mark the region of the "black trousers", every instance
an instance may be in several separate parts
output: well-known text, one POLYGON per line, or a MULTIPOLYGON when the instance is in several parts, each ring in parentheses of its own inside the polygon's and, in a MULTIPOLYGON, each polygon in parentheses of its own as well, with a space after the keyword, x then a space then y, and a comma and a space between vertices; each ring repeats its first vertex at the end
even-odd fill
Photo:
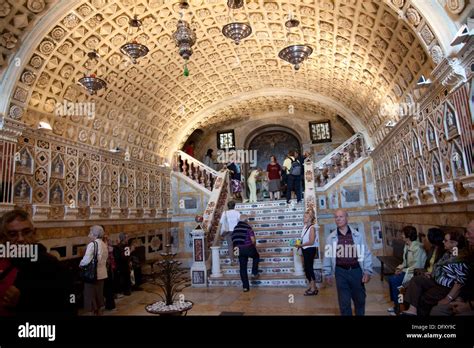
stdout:
POLYGON ((249 247, 245 247, 239 248, 240 275, 244 290, 245 289, 249 289, 250 287, 249 283, 247 269, 248 263, 248 259, 250 256, 253 260, 252 265, 252 275, 258 275, 258 266, 260 257, 258 252, 255 246, 251 246, 249 247))
POLYGON ((301 176, 289 175, 288 176, 288 185, 286 195, 287 201, 291 200, 291 191, 295 191, 297 198, 297 202, 301 201, 302 197, 301 188, 301 176))
POLYGON ((315 279, 315 275, 313 265, 314 260, 316 253, 316 247, 312 247, 310 248, 302 249, 303 256, 304 262, 304 269, 306 277, 309 281, 314 281, 315 279))
POLYGON ((405 301, 417 308, 418 315, 423 316, 428 316, 433 306, 434 306, 449 293, 451 289, 437 284, 434 280, 423 275, 419 275, 412 278, 408 284, 405 296, 405 301))

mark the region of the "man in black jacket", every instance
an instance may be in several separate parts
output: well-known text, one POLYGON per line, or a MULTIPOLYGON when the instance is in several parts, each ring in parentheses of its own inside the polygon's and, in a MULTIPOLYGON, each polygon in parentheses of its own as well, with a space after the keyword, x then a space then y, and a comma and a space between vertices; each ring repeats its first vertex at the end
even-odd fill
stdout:
MULTIPOLYGON (((36 241, 35 230, 27 212, 17 209, 4 214, 0 221, 0 241, 4 246, 4 250, 17 250, 4 260, 9 263, 8 271, 15 270, 16 274, 12 284, 7 284, 6 290, 0 299, 0 306, 9 309, 13 315, 20 315, 63 316, 72 316, 76 314, 75 296, 73 288, 73 279, 70 273, 61 264, 58 259, 47 252, 45 247, 36 241)), ((7 277, 3 277, 2 281, 6 281, 7 277)))

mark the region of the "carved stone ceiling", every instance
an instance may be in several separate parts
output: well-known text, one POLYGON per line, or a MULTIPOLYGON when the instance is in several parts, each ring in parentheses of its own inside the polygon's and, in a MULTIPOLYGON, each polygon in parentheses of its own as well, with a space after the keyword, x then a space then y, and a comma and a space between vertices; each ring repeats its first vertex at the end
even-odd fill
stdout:
MULTIPOLYGON (((176 134, 185 130, 188 135, 196 128, 270 109, 288 109, 288 103, 317 115, 334 112, 322 105, 305 100, 257 97, 249 101, 224 108, 202 119, 196 119, 207 108, 231 97, 268 88, 284 88, 314 92, 333 99, 358 116, 372 135, 384 122, 384 118, 377 115, 383 102, 411 99, 410 90, 421 73, 429 73, 442 53, 435 36, 423 17, 405 0, 391 0, 390 6, 380 0, 249 0, 243 9, 234 11, 235 20, 250 22, 254 33, 238 47, 222 35, 221 27, 230 21, 225 0, 191 0, 186 19, 191 22, 198 39, 189 63, 190 77, 183 76, 183 61, 172 38, 178 19, 178 1, 150 0, 84 0, 62 16, 31 54, 14 90, 8 116, 33 125, 41 119, 48 119, 57 135, 104 148, 120 145, 130 148, 132 157, 150 160, 166 157, 184 138, 177 139, 176 134), (136 14, 143 20, 144 32, 138 39, 150 48, 150 53, 133 66, 120 52, 119 47, 125 43, 129 17, 136 14), (101 56, 96 72, 108 82, 108 89, 91 98, 76 82, 86 73, 87 53, 96 48, 101 56), (297 40, 313 46, 314 53, 298 72, 277 57, 280 49, 297 40), (64 101, 96 101, 96 115, 93 120, 82 117, 58 117, 54 115, 55 105, 64 101), (300 27, 288 34, 284 24, 290 11, 301 21, 300 27)), ((35 20, 31 9, 41 10, 42 0, 0 1, 0 17, 7 12, 7 6, 14 7, 7 16, 9 25, 19 24, 17 36, 21 36, 21 27, 33 29, 35 20)), ((3 37, 2 54, 7 57, 7 38, 3 37)), ((48 11, 54 11, 54 1, 50 1, 48 11)))

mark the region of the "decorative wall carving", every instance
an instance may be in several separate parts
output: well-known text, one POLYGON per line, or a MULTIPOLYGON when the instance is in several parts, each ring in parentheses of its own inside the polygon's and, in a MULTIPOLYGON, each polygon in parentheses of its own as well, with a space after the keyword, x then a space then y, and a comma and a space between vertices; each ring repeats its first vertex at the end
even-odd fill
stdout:
POLYGON ((125 162, 120 156, 107 153, 99 153, 91 147, 85 147, 73 142, 66 143, 60 138, 46 136, 42 133, 42 138, 27 130, 18 140, 18 146, 16 154, 13 195, 14 203, 28 210, 41 213, 44 218, 59 219, 65 218, 65 214, 77 214, 72 217, 79 219, 112 217, 110 208, 121 208, 122 217, 128 217, 128 212, 131 208, 136 209, 135 217, 156 217, 157 213, 161 214, 161 208, 167 208, 170 201, 169 174, 161 168, 134 161, 125 162), (91 216, 91 207, 99 208, 97 215, 91 216), (30 209, 39 204, 45 205, 40 209, 30 209), (148 210, 144 216, 144 208, 148 210))
POLYGON ((474 191, 468 175, 473 173, 472 142, 470 129, 471 117, 469 106, 469 86, 465 84, 450 94, 446 88, 438 88, 434 94, 427 98, 422 113, 415 118, 408 119, 402 124, 382 147, 373 153, 375 163, 376 173, 378 203, 381 208, 386 208, 405 205, 428 204, 451 200, 468 199, 474 191), (419 134, 419 148, 422 156, 413 156, 408 149, 412 148, 416 152, 416 147, 407 146, 415 137, 419 134), (399 198, 395 197, 396 193, 404 195, 409 199, 401 202, 399 198), (402 177, 402 186, 398 187, 398 177, 402 177), (387 168, 387 163, 392 163, 391 168, 387 168), (402 156, 396 156, 401 152, 402 156), (399 162, 400 157, 403 161, 399 162))

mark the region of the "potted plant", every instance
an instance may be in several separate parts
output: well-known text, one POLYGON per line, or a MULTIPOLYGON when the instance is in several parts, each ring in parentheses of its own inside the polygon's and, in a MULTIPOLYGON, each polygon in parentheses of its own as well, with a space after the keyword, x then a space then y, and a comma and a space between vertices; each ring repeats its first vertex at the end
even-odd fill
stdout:
MULTIPOLYGON (((159 294, 161 300, 146 306, 145 308, 147 312, 162 315, 180 315, 187 314, 187 311, 191 309, 193 305, 192 301, 185 300, 184 295, 180 294, 182 290, 190 285, 188 274, 188 272, 180 267, 181 262, 175 260, 176 253, 172 253, 168 251, 160 255, 164 258, 153 265, 157 268, 152 273, 153 281, 161 290, 159 294)), ((172 246, 166 245, 168 250, 172 246)))

